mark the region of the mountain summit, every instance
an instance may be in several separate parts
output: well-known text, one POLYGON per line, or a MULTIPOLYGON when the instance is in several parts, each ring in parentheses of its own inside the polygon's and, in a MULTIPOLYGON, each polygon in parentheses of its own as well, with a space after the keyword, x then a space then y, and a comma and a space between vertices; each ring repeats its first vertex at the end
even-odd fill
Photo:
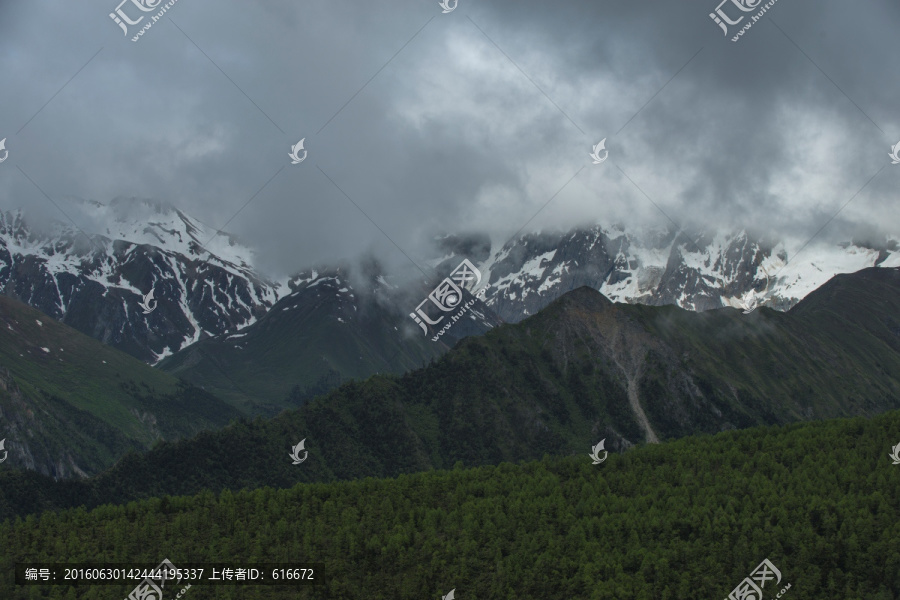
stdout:
MULTIPOLYGON (((345 323, 347 306, 392 326, 357 332, 358 342, 369 348, 388 348, 396 342, 384 338, 415 324, 408 316, 430 291, 394 290, 382 276, 354 288, 346 282, 318 302, 298 302, 297 294, 334 281, 334 273, 346 268, 328 264, 315 269, 298 264, 298 275, 271 282, 257 272, 252 250, 227 233, 215 230, 169 204, 149 200, 120 198, 108 203, 78 201, 77 210, 89 233, 61 222, 43 230, 31 228, 19 212, 0 213, 0 291, 84 333, 152 364, 205 339, 239 335, 289 297, 295 297, 292 311, 325 311, 345 323), (147 314, 140 303, 152 290, 157 307, 147 314), (388 302, 364 302, 380 293, 388 302)), ((761 305, 786 311, 835 274, 876 266, 900 266, 900 248, 893 237, 877 242, 850 241, 836 246, 819 245, 789 259, 782 242, 758 240, 743 230, 726 234, 690 236, 667 228, 628 230, 620 225, 594 225, 565 232, 525 234, 494 250, 487 235, 449 235, 436 240, 440 258, 424 262, 433 265, 437 283, 466 258, 481 271, 484 302, 478 300, 477 311, 434 346, 438 354, 464 336, 481 334, 500 322, 520 322, 568 292, 584 285, 599 291, 613 301, 632 304, 673 305, 695 311, 745 306, 748 298, 761 305)), ((379 371, 413 366, 436 353, 420 348, 416 339, 404 359, 390 367, 391 359, 367 360, 367 350, 356 353, 357 366, 341 359, 331 366, 343 377, 363 377, 379 371)), ((328 340, 308 334, 314 318, 295 331, 311 345, 328 344, 328 340)), ((304 386, 332 371, 305 366, 304 386)), ((432 327, 426 337, 433 338, 437 332, 432 327)))
POLYGON ((87 235, 74 226, 58 223, 45 230, 30 229, 20 211, 0 213, 0 292, 9 295, 86 334, 145 361, 152 363, 202 338, 250 325, 277 301, 282 284, 264 280, 252 268, 252 252, 224 233, 219 234, 171 206, 144 200, 119 200, 106 205, 95 202, 82 202, 79 207, 87 219, 103 227, 104 233, 87 235), (151 314, 144 314, 139 304, 152 289, 158 306, 151 314))

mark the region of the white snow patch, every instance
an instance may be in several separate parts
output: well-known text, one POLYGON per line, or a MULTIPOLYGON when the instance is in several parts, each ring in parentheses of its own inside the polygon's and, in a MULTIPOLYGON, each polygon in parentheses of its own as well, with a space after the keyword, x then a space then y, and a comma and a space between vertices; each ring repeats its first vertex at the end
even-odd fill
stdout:
POLYGON ((892 267, 900 267, 900 252, 895 252, 883 261, 879 266, 891 268, 892 267))
POLYGON ((168 347, 167 347, 158 355, 156 355, 156 360, 155 358, 154 364, 164 359, 169 356, 170 356, 175 353, 168 347))

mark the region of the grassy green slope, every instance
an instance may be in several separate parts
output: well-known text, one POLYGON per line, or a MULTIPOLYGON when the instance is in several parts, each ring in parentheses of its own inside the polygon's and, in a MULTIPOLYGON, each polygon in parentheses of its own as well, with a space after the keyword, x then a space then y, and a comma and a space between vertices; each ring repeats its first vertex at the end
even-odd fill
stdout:
POLYGON ((12 372, 23 391, 35 392, 39 388, 70 403, 75 407, 94 415, 132 437, 151 442, 148 432, 128 410, 141 408, 140 403, 130 394, 120 387, 120 383, 130 381, 142 388, 151 388, 163 394, 176 391, 178 381, 170 375, 148 367, 142 362, 114 349, 48 317, 42 313, 8 297, 0 295, 0 363, 12 372))
POLYGON ((11 456, 3 467, 36 467, 35 463, 70 459, 82 469, 95 472, 108 467, 129 448, 148 448, 157 438, 170 439, 191 435, 205 428, 223 426, 238 416, 238 412, 210 395, 186 385, 173 376, 154 369, 135 359, 50 318, 26 305, 0 295, 0 366, 3 370, 0 402, 5 418, 0 424, 0 437, 6 437, 11 456))
POLYGON ((0 524, 5 549, 0 558, 0 596, 14 600, 38 597, 92 600, 124 597, 133 586, 14 588, 11 583, 14 561, 142 561, 156 564, 166 556, 177 566, 186 562, 324 562, 323 587, 193 587, 187 592, 194 600, 342 598, 438 598, 455 588, 457 598, 664 599, 724 598, 766 557, 782 572, 781 584, 764 586, 766 599, 790 584, 786 599, 892 600, 900 596, 900 466, 892 465, 887 453, 900 439, 900 411, 869 419, 858 418, 726 432, 636 448, 594 466, 586 455, 546 458, 538 462, 427 472, 390 479, 303 485, 280 491, 269 489, 148 500, 126 506, 106 506, 88 513, 81 509, 0 524))

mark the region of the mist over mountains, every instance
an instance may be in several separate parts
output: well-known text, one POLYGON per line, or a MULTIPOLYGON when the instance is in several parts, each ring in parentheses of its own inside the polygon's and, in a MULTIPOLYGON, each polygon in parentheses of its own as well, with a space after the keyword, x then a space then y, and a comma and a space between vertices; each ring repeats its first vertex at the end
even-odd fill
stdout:
MULTIPOLYGON (((564 232, 526 233, 496 249, 486 234, 454 234, 435 240, 436 257, 426 261, 434 275, 414 281, 408 273, 390 273, 373 258, 362 257, 356 264, 301 265, 292 276, 266 277, 254 263, 254 251, 226 233, 208 227, 176 207, 148 200, 118 199, 108 203, 78 201, 79 209, 98 230, 86 231, 60 222, 33 228, 21 211, 0 213, 0 291, 30 305, 96 339, 153 364, 204 339, 217 338, 239 349, 238 337, 281 302, 278 310, 326 311, 334 321, 352 328, 351 317, 380 314, 386 327, 361 334, 376 346, 393 335, 395 345, 411 345, 399 363, 391 364, 396 357, 385 357, 380 367, 397 372, 416 365, 435 352, 414 350, 427 338, 408 316, 435 285, 466 258, 481 271, 484 303, 478 301, 477 312, 441 340, 441 352, 466 335, 483 333, 500 322, 517 322, 537 312, 569 290, 587 285, 616 302, 677 306, 700 311, 725 306, 739 307, 747 294, 756 294, 762 304, 786 311, 834 275, 873 266, 900 266, 897 237, 812 246, 790 261, 781 241, 756 239, 744 231, 696 235, 663 228, 628 230, 622 225, 584 227, 564 232), (316 288, 332 291, 302 308, 300 300, 316 288), (146 315, 139 303, 152 289, 158 306, 146 315)), ((350 378, 377 371, 375 364, 361 371, 344 365, 335 369, 350 378)))
POLYGON ((89 3, 0 2, 0 600, 134 598, 201 600, 309 600, 370 598, 669 599, 679 598, 900 600, 900 116, 893 40, 900 25, 899 2, 708 0, 699 3, 491 1, 274 2, 129 0, 89 3), (79 582, 28 567, 158 564, 162 558, 179 567, 227 560, 236 581, 204 580, 101 582, 86 568, 79 582), (270 587, 240 576, 243 567, 257 567, 270 587))
POLYGON ((0 288, 3 292, 97 339, 150 363, 204 336, 218 334, 253 322, 277 301, 279 284, 259 278, 248 262, 253 254, 225 235, 215 236, 214 252, 204 252, 201 246, 216 234, 178 209, 152 203, 119 200, 106 206, 96 202, 82 203, 82 208, 107 224, 103 230, 88 234, 70 224, 56 223, 37 231, 30 228, 21 211, 0 214, 0 288), (158 304, 154 312, 144 315, 138 304, 152 288, 158 304))
POLYGON ((516 322, 538 311, 565 292, 585 285, 598 290, 612 301, 660 306, 670 304, 691 310, 702 311, 726 306, 739 307, 741 298, 751 291, 759 292, 766 306, 786 311, 837 273, 847 273, 873 266, 900 266, 900 246, 894 236, 875 242, 850 240, 835 246, 821 245, 789 262, 784 243, 754 238, 747 231, 692 236, 672 229, 639 229, 631 232, 621 225, 606 227, 597 225, 567 232, 527 234, 511 242, 492 254, 483 252, 477 257, 480 268, 488 273, 487 304, 507 322, 516 322))

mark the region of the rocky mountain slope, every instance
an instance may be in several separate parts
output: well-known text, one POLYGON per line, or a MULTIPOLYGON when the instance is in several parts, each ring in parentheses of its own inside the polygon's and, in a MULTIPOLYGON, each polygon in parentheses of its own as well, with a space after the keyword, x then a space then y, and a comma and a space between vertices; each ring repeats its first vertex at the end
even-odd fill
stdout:
POLYGON ((146 201, 120 199, 107 205, 86 201, 79 207, 99 223, 107 224, 103 233, 90 231, 88 236, 74 226, 58 223, 43 231, 33 230, 19 212, 0 213, 0 292, 25 303, 97 340, 151 363, 209 335, 215 335, 247 325, 259 318, 278 300, 281 284, 258 277, 251 264, 252 252, 224 233, 219 234, 174 207, 146 201), (140 304, 152 289, 157 308, 146 315, 140 304))
MULTIPOLYGON (((383 476, 454 466, 457 461, 469 466, 538 459, 544 455, 586 454, 601 439, 609 451, 696 434, 846 416, 871 416, 900 407, 900 268, 870 268, 854 274, 837 276, 785 313, 763 307, 748 315, 730 307, 697 313, 676 307, 615 304, 587 286, 570 292, 533 317, 464 339, 435 363, 402 376, 375 376, 363 382, 352 382, 269 420, 242 421, 217 432, 205 432, 192 439, 158 446, 144 455, 131 454, 110 470, 88 482, 47 488, 40 478, 30 477, 27 488, 51 502, 121 502, 150 496, 192 494, 204 488, 289 487, 296 483, 383 476), (291 463, 290 449, 303 439, 308 455, 300 465, 291 463)), ((0 489, 6 489, 16 475, 0 472, 0 489)))
MULTIPOLYGON (((260 319, 236 333, 225 334, 199 341, 160 362, 157 367, 209 391, 247 412, 260 413, 255 407, 267 404, 274 409, 262 413, 272 416, 277 409, 294 408, 315 395, 326 392, 348 379, 364 379, 375 373, 400 374, 419 368, 441 355, 462 336, 482 333, 501 323, 494 317, 472 310, 465 323, 461 323, 436 342, 425 336, 403 311, 405 296, 385 281, 376 267, 362 282, 362 291, 358 292, 346 267, 326 270, 311 270, 300 273, 287 283, 292 292, 281 299, 260 319)), ((473 302, 481 302, 465 294, 473 302)))
POLYGON ((30 305, 92 337, 208 389, 245 411, 267 413, 293 406, 346 380, 378 373, 399 373, 421 366, 469 335, 480 335, 503 322, 514 323, 536 313, 567 292, 582 286, 598 290, 615 302, 660 306, 673 305, 695 311, 763 305, 786 311, 834 274, 875 266, 900 266, 900 253, 895 239, 811 247, 789 260, 782 242, 758 240, 745 232, 694 237, 668 229, 636 230, 597 225, 560 233, 529 233, 496 249, 486 235, 449 235, 437 241, 436 258, 427 261, 435 276, 418 290, 400 289, 374 264, 353 278, 349 266, 329 265, 305 270, 282 281, 270 281, 256 272, 252 250, 171 206, 143 200, 116 200, 108 205, 87 201, 79 204, 85 219, 99 229, 87 233, 62 223, 40 230, 30 227, 20 213, 0 214, 0 292, 30 305), (434 318, 447 317, 422 331, 423 320, 411 317, 432 289, 457 268, 465 258, 480 271, 479 296, 464 292, 467 314, 456 321, 427 302, 434 318), (155 307, 148 314, 140 303, 152 289, 155 307))
POLYGON ((871 266, 900 267, 900 246, 897 239, 889 238, 876 242, 848 241, 837 246, 817 245, 789 259, 783 243, 755 238, 744 231, 694 237, 671 229, 627 230, 620 226, 595 226, 565 232, 528 234, 492 251, 489 244, 447 244, 450 254, 447 264, 466 256, 475 261, 486 280, 486 304, 506 322, 516 322, 536 313, 566 292, 584 286, 596 289, 615 302, 661 306, 669 304, 696 311, 710 310, 724 306, 743 307, 742 302, 755 297, 758 303, 780 310, 789 309, 836 274, 855 272, 871 266))
MULTIPOLYGON (((20 212, 0 213, 0 291, 117 348, 152 363, 206 337, 238 332, 268 312, 278 300, 296 292, 289 281, 270 281, 256 272, 251 248, 242 245, 226 233, 216 231, 172 206, 147 200, 119 199, 107 204, 80 201, 80 209, 103 231, 88 231, 90 238, 73 226, 60 223, 40 232, 30 227, 20 212), (146 316, 139 303, 152 288, 158 307, 146 316)), ((566 292, 586 284, 614 301, 655 305, 673 304, 691 310, 707 310, 723 306, 736 306, 753 291, 770 307, 786 310, 837 273, 853 272, 872 266, 900 266, 900 247, 894 238, 871 242, 849 240, 838 246, 818 245, 789 260, 783 243, 758 239, 743 231, 693 237, 670 229, 627 230, 621 226, 596 225, 564 232, 526 234, 496 249, 485 235, 450 235, 438 241, 439 259, 428 260, 438 280, 451 272, 464 257, 481 270, 486 304, 501 320, 514 323, 536 312, 566 292)), ((314 271, 299 263, 295 282, 308 280, 315 271, 328 280, 338 265, 326 265, 314 271)), ((378 293, 374 277, 370 289, 354 291, 359 295, 378 293)), ((414 304, 399 311, 412 312, 414 304)))
POLYGON ((0 465, 0 469, 31 469, 52 477, 69 477, 96 473, 110 466, 129 450, 143 450, 160 440, 171 440, 193 435, 205 429, 222 427, 240 415, 238 411, 208 394, 47 317, 43 313, 7 297, 0 295, 0 439, 4 439, 8 457, 0 465))

